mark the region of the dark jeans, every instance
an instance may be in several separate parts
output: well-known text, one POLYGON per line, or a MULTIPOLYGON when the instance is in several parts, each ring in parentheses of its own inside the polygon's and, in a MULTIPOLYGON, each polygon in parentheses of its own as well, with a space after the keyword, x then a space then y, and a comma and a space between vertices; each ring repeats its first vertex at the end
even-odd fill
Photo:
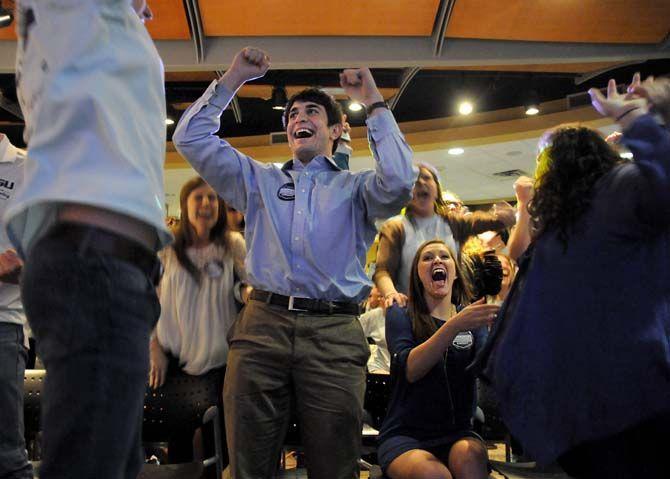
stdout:
POLYGON ((143 461, 141 446, 141 428, 144 394, 149 364, 149 335, 159 315, 160 309, 154 286, 144 273, 133 265, 110 256, 79 250, 71 242, 46 236, 30 250, 24 269, 22 292, 25 308, 31 327, 40 346, 40 353, 47 371, 42 402, 43 456, 40 472, 41 479, 64 478, 135 479, 143 461))
POLYGON ((559 458, 558 462, 565 471, 572 477, 579 479, 668 479, 670 473, 667 458, 667 435, 670 428, 670 411, 632 427, 620 433, 595 441, 585 443, 570 450, 559 458))
POLYGON ((28 460, 24 437, 23 408, 23 387, 25 367, 27 352, 23 344, 24 338, 22 326, 17 324, 0 323, 0 468, 0 478, 6 479, 33 478, 32 468, 28 460))

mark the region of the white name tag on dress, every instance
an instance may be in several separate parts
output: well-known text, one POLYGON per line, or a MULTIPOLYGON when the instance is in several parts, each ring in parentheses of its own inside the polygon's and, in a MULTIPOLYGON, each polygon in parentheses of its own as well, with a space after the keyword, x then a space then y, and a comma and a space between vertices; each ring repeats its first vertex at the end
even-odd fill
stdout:
POLYGON ((459 332, 452 342, 452 344, 455 348, 464 350, 466 349, 470 349, 474 343, 474 339, 472 334, 469 330, 464 332, 459 332))

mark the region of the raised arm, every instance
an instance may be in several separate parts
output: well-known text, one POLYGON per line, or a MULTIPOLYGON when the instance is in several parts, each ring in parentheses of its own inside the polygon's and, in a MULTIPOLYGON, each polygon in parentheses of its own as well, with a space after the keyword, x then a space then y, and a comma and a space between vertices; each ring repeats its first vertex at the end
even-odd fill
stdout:
POLYGON ((253 161, 216 135, 219 130, 221 115, 233 98, 236 91, 247 81, 263 76, 269 67, 269 57, 262 51, 248 47, 239 52, 235 57, 230 67, 218 81, 213 81, 200 99, 188 108, 180 120, 173 136, 174 145, 179 152, 208 183, 229 203, 237 210, 246 211, 247 190, 252 179, 255 166, 253 161))
POLYGON ((475 235, 488 231, 498 231, 513 226, 515 223, 514 209, 509 205, 505 203, 504 206, 497 207, 491 212, 477 211, 471 214, 463 215, 449 211, 446 216, 455 238, 458 242, 462 244, 469 238, 475 235))
POLYGON ((589 90, 594 107, 602 114, 611 118, 619 124, 623 132, 622 142, 632 151, 638 172, 636 179, 639 183, 632 192, 637 204, 636 213, 641 222, 651 226, 654 230, 667 227, 670 220, 670 132, 661 126, 653 115, 648 111, 657 112, 670 111, 670 84, 668 79, 650 80, 640 83, 640 75, 636 74, 627 94, 617 93, 615 81, 610 80, 606 97, 596 89, 589 90))
POLYGON ((401 309, 396 307, 389 309, 386 320, 386 334, 389 350, 399 368, 399 372, 404 374, 409 383, 416 382, 422 378, 441 360, 458 333, 462 331, 474 330, 483 326, 490 325, 494 320, 500 306, 483 304, 483 298, 465 308, 447 321, 427 340, 419 344, 413 339, 411 323, 401 309))
POLYGON ((359 193, 370 221, 380 218, 385 218, 397 213, 410 199, 415 176, 412 166, 412 152, 399 129, 391 112, 383 105, 383 97, 379 91, 368 68, 344 70, 340 76, 340 84, 351 99, 365 104, 368 109, 375 107, 369 114, 367 121, 369 142, 376 164, 376 174, 367 176, 361 186, 359 193))
POLYGON ((531 241, 530 218, 528 207, 534 191, 534 179, 523 176, 517 179, 513 186, 517 200, 517 222, 511 233, 507 244, 510 257, 516 261, 527 249, 531 241))

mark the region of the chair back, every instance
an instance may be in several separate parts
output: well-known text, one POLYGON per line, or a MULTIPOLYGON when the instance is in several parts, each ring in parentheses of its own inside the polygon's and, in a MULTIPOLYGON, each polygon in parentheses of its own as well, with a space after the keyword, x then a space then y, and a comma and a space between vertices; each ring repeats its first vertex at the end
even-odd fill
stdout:
POLYGON ((373 424, 369 424, 377 429, 379 429, 387 413, 389 403, 392 390, 391 383, 391 376, 387 374, 376 374, 368 373, 366 379, 366 388, 364 402, 364 410, 371 416, 373 424))
POLYGON ((30 369, 25 370, 23 392, 24 390, 24 425, 26 442, 28 443, 35 438, 40 429, 41 403, 41 399, 46 371, 42 369, 38 370, 30 369))
POLYGON ((222 375, 220 370, 215 370, 200 376, 193 376, 180 371, 170 372, 163 386, 155 390, 147 387, 145 394, 142 437, 144 442, 156 442, 165 441, 175 429, 195 429, 202 424, 202 420, 205 413, 210 406, 221 404, 222 384, 222 375))

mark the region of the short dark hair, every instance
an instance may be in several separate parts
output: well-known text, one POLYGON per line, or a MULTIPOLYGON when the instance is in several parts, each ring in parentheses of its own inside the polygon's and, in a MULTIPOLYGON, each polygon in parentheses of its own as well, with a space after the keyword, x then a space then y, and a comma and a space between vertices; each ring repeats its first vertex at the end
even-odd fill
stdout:
MULTIPOLYGON (((343 119, 343 112, 341 106, 332 96, 320 89, 316 88, 307 88, 291 96, 286 105, 282 118, 284 128, 286 128, 288 123, 288 115, 293 105, 296 101, 305 102, 312 102, 317 104, 323 106, 327 114, 328 126, 342 123, 343 119)), ((339 142, 339 138, 334 141, 333 148, 333 154, 339 142)))
POLYGON ((338 123, 342 123, 343 113, 342 109, 338 102, 330 95, 323 91, 317 88, 307 88, 291 96, 286 105, 282 118, 284 127, 288 125, 288 115, 293 105, 296 101, 305 102, 312 102, 323 106, 326 111, 328 120, 328 127, 338 123))

